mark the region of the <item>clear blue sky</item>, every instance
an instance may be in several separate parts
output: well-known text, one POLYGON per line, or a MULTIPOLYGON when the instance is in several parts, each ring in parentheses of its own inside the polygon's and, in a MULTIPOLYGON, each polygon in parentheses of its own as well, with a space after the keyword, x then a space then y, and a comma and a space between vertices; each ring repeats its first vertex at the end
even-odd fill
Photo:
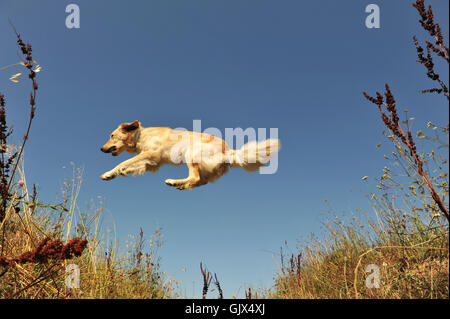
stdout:
MULTIPOLYGON (((373 93, 389 82, 400 107, 410 109, 420 129, 431 119, 448 118, 448 105, 442 96, 422 95, 417 91, 432 85, 424 75, 424 67, 417 64, 412 35, 424 38, 412 1, 309 1, 286 0, 210 1, 205 0, 173 1, 74 1, 81 9, 81 28, 69 30, 65 26, 65 8, 69 1, 42 1, 0 0, 0 66, 18 61, 15 37, 6 19, 11 18, 24 40, 33 42, 34 56, 44 68, 38 79, 40 86, 37 102, 37 111, 25 157, 28 182, 39 184, 42 200, 54 200, 60 192, 61 182, 70 175, 70 161, 85 168, 84 181, 80 196, 80 207, 84 208, 90 200, 104 199, 107 214, 114 218, 122 244, 142 227, 148 238, 158 224, 163 228, 165 242, 161 251, 162 269, 182 283, 188 297, 201 295, 200 260, 219 275, 226 297, 243 296, 243 288, 252 285, 270 287, 276 268, 273 255, 286 240, 291 248, 295 248, 296 241, 320 230, 321 213, 326 211, 325 198, 337 212, 368 208, 361 176, 377 176, 386 163, 383 157, 385 150, 376 148, 377 142, 384 142, 381 132, 383 126, 377 108, 362 97, 362 90, 373 93), (262 175, 234 169, 216 183, 190 191, 181 192, 164 184, 164 179, 183 177, 188 173, 186 167, 163 167, 159 172, 135 178, 118 178, 107 183, 98 177, 129 156, 111 157, 99 151, 111 132, 120 123, 138 120, 145 126, 163 126, 192 128, 193 119, 201 119, 203 127, 218 127, 223 133, 226 127, 278 128, 283 147, 279 155, 279 171, 273 175, 262 175), (381 29, 365 28, 365 5, 376 2, 381 8, 381 29)), ((28 112, 27 102, 28 84, 16 85, 8 80, 11 71, 0 71, 0 88, 7 96, 8 118, 15 127, 17 140, 21 138, 28 112)), ((448 39, 448 0, 426 1, 434 6, 436 18, 448 39)))

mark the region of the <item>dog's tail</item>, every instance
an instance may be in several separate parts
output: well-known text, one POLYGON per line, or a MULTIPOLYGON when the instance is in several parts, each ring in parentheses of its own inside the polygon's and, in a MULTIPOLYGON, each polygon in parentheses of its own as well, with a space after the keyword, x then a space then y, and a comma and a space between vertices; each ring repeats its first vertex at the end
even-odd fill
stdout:
POLYGON ((228 157, 227 159, 231 167, 240 167, 246 170, 251 172, 256 171, 261 167, 268 163, 272 156, 280 150, 281 144, 279 139, 268 139, 262 142, 252 141, 242 146, 242 148, 238 150, 231 150, 227 153, 228 157))

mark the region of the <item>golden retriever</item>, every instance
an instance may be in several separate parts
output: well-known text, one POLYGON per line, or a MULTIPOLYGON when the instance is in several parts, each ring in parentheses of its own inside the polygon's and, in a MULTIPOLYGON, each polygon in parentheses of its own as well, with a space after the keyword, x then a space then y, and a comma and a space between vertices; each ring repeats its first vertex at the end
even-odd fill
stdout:
POLYGON ((268 139, 262 142, 253 141, 246 144, 239 150, 231 150, 223 139, 205 133, 176 130, 166 127, 142 127, 138 120, 131 123, 124 123, 111 133, 109 140, 100 150, 116 156, 125 151, 137 155, 121 163, 111 170, 101 175, 101 180, 110 180, 119 176, 138 175, 147 172, 155 172, 164 164, 178 165, 185 163, 189 170, 189 177, 182 179, 167 179, 165 183, 181 190, 194 188, 215 181, 227 172, 229 167, 241 167, 248 171, 255 171, 266 164, 274 153, 279 151, 281 142, 277 139, 268 139))

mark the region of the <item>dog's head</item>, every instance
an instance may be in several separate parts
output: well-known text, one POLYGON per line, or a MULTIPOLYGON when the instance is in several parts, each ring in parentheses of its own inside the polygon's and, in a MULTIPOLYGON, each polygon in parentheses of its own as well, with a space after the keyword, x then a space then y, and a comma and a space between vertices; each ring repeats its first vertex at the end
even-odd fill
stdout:
POLYGON ((105 153, 110 153, 114 156, 118 155, 124 151, 127 151, 131 153, 135 152, 135 136, 141 127, 139 121, 135 121, 132 123, 125 123, 121 124, 118 128, 111 133, 109 141, 101 147, 101 151, 105 153))

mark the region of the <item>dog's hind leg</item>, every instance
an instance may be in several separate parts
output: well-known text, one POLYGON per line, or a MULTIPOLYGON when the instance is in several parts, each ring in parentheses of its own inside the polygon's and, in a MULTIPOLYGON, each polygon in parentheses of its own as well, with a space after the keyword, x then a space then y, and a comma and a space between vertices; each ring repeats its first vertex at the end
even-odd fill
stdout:
POLYGON ((188 178, 175 180, 176 179, 167 179, 165 182, 167 185, 175 187, 181 190, 195 188, 193 187, 199 186, 204 184, 205 183, 201 183, 199 168, 197 163, 192 163, 188 162, 187 165, 189 169, 189 174, 188 178))

